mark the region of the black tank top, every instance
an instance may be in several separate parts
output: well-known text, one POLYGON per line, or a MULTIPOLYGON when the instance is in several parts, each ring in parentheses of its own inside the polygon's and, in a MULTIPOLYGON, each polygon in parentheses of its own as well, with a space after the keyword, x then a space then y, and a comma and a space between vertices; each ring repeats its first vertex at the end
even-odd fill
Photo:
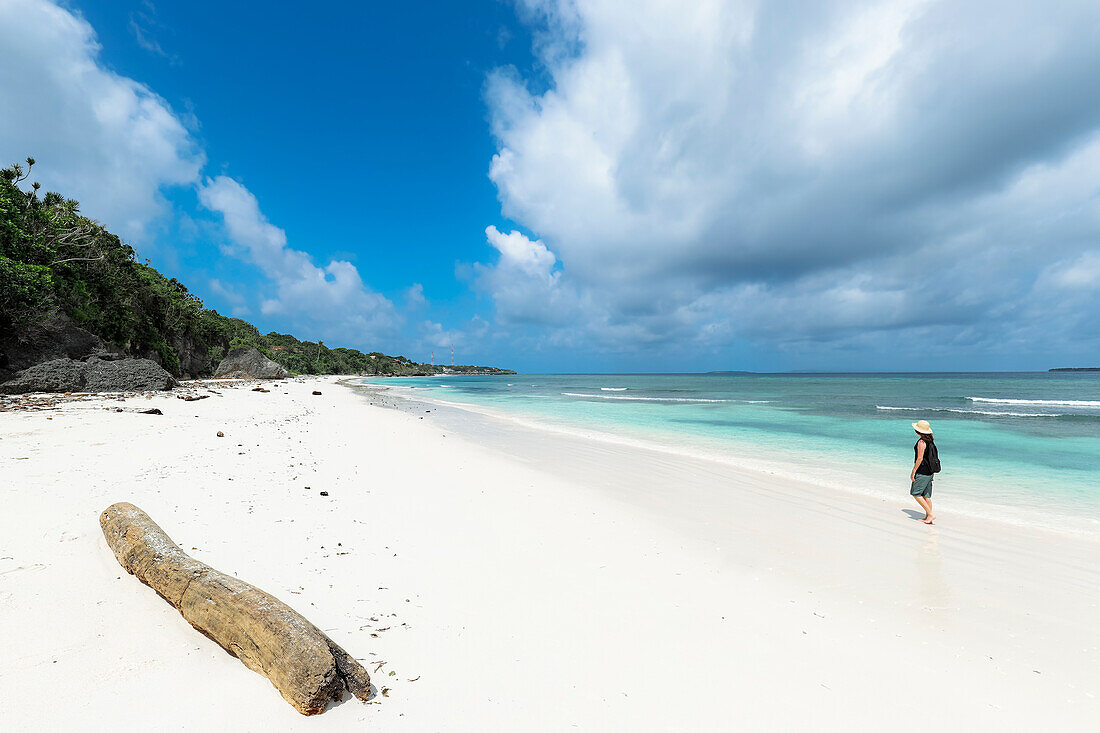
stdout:
MULTIPOLYGON (((928 440, 922 460, 916 471, 917 475, 933 475, 933 472, 930 467, 929 463, 929 459, 932 452, 932 442, 928 440)), ((923 439, 918 439, 917 443, 914 446, 914 459, 915 461, 918 454, 918 448, 923 439)))

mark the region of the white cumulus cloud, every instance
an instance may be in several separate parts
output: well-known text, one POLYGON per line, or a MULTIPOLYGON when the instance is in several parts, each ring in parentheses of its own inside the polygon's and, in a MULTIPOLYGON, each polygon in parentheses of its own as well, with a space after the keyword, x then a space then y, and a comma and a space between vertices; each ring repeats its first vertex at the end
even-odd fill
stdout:
POLYGON ((204 180, 198 191, 201 204, 222 216, 229 250, 259 268, 273 284, 272 292, 262 299, 261 309, 264 314, 284 315, 290 324, 305 330, 303 336, 351 340, 356 343, 365 343, 382 335, 395 333, 401 322, 392 302, 367 287, 355 266, 348 261, 334 260, 322 267, 315 265, 307 253, 289 247, 285 232, 268 221, 261 211, 256 197, 241 183, 226 175, 204 180))
POLYGON ((164 99, 143 84, 110 71, 99 59, 100 48, 94 29, 80 16, 47 0, 1 0, 0 5, 0 48, 3 54, 0 77, 0 164, 5 166, 30 156, 38 160, 33 176, 46 188, 80 200, 83 210, 126 238, 142 238, 149 223, 167 209, 160 190, 167 186, 189 185, 197 181, 206 158, 185 125, 164 99))
POLYGON ((539 240, 532 241, 522 233, 514 230, 506 234, 491 225, 485 231, 488 243, 498 252, 497 261, 491 265, 475 264, 473 269, 475 286, 491 295, 496 303, 502 324, 529 324, 564 323, 575 316, 578 305, 576 292, 561 283, 562 272, 555 268, 557 257, 539 240))

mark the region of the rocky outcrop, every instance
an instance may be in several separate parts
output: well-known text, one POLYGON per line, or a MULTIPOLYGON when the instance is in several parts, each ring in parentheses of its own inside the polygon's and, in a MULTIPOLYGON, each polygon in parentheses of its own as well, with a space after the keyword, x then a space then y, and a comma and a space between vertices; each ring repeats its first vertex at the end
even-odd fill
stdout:
POLYGON ((265 356, 255 348, 246 347, 231 350, 218 366, 214 374, 214 378, 263 379, 282 379, 290 376, 289 372, 280 365, 265 356))
POLYGON ((17 372, 37 364, 58 359, 81 359, 95 353, 111 350, 100 338, 80 327, 67 316, 59 314, 51 314, 40 321, 32 324, 16 333, 0 334, 0 381, 10 378, 17 372))
MULTIPOLYGON (((38 364, 59 359, 83 360, 92 355, 108 354, 149 360, 165 367, 161 354, 153 349, 137 349, 128 344, 120 345, 108 343, 75 323, 70 317, 59 313, 53 313, 10 334, 0 333, 0 382, 11 378, 18 372, 38 364)), ((178 359, 178 371, 180 378, 201 378, 211 375, 210 346, 197 337, 187 334, 175 334, 168 342, 178 359)))
POLYGON ((12 379, 0 385, 0 393, 17 394, 36 392, 117 392, 167 390, 176 385, 175 379, 159 365, 149 360, 124 358, 109 352, 101 352, 82 361, 67 358, 55 359, 35 365, 21 371, 12 379))
POLYGON ((128 347, 125 352, 131 357, 151 360, 167 369, 180 379, 197 379, 212 376, 213 367, 209 355, 210 347, 200 339, 186 334, 168 335, 167 342, 177 359, 177 364, 166 364, 162 353, 152 348, 136 349, 128 347))
POLYGON ((211 372, 211 363, 209 354, 210 348, 206 343, 196 338, 185 335, 179 335, 172 340, 172 346, 179 360, 179 370, 182 378, 200 378, 209 376, 211 372))
MULTIPOLYGON (((164 367, 162 355, 152 349, 135 350, 108 343, 78 325, 68 316, 55 313, 12 334, 0 334, 0 382, 10 379, 17 373, 32 366, 59 359, 84 360, 93 355, 119 357, 130 356, 136 359, 146 359, 164 367)), ((184 378, 200 378, 210 375, 209 346, 197 338, 186 335, 176 335, 170 343, 179 361, 179 374, 184 378)))

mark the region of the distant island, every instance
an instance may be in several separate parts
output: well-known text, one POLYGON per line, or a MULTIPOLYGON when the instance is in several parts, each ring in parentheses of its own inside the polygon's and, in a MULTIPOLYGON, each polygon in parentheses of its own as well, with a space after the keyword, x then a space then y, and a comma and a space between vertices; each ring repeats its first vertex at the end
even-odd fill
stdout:
POLYGON ((37 182, 26 192, 18 185, 27 179, 35 160, 28 158, 26 167, 16 165, 0 170, 0 383, 29 367, 59 359, 78 360, 97 358, 151 360, 176 378, 209 377, 225 354, 238 347, 254 347, 292 373, 415 376, 442 374, 512 374, 516 372, 489 366, 421 364, 407 358, 307 341, 275 332, 261 334, 253 324, 209 310, 184 284, 137 260, 135 250, 95 221, 81 214, 77 202, 53 191, 40 196, 37 182))
POLYGON ((1048 370, 1048 372, 1100 372, 1100 367, 1078 367, 1068 368, 1065 367, 1061 368, 1053 368, 1048 370))

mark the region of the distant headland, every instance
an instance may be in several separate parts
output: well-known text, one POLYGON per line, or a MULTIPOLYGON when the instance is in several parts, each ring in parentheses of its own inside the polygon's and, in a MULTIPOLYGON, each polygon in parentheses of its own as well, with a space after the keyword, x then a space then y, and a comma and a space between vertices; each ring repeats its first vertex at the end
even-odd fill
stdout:
POLYGON ((1052 368, 1047 371, 1051 372, 1100 372, 1100 367, 1065 367, 1061 368, 1052 368))

